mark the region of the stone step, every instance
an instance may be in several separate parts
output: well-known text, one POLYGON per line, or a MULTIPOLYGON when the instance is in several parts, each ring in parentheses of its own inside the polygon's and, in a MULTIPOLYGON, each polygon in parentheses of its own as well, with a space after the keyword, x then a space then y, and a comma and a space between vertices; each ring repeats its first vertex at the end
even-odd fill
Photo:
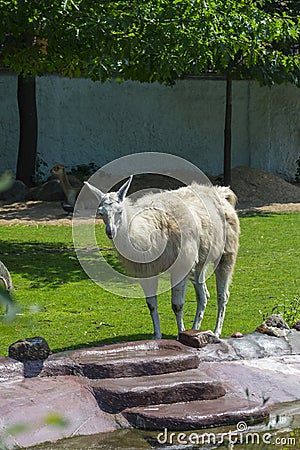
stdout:
POLYGON ((89 382, 89 386, 102 410, 112 413, 117 413, 127 408, 138 406, 142 406, 151 405, 159 403, 161 404, 181 402, 188 402, 194 400, 202 400, 215 399, 225 395, 227 393, 221 383, 201 374, 199 370, 188 370, 188 371, 157 375, 128 378, 97 380, 89 382))
POLYGON ((17 378, 28 378, 37 376, 44 377, 72 375, 84 376, 92 379, 128 377, 132 377, 184 371, 197 368, 199 364, 199 354, 194 350, 174 340, 138 341, 107 345, 99 347, 56 353, 44 360, 28 361, 21 362, 5 357, 0 357, 0 382, 17 378))
MULTIPOLYGON (((1 449, 25 449, 45 442, 39 449, 63 449, 63 446, 52 444, 57 440, 68 437, 86 434, 94 434, 104 432, 111 432, 119 428, 114 416, 101 410, 92 394, 82 383, 80 377, 66 377, 34 378, 4 382, 0 383, 0 409, 1 449)), ((67 448, 72 448, 68 444, 67 448)))
POLYGON ((83 350, 79 350, 71 357, 74 361, 74 369, 76 373, 91 379, 134 377, 152 375, 182 371, 198 368, 199 362, 198 356, 196 352, 188 348, 179 342, 170 340, 159 340, 155 341, 142 341, 122 344, 108 345, 101 348, 83 350))
POLYGON ((246 399, 234 398, 227 396, 212 400, 207 400, 187 402, 187 403, 162 404, 140 407, 129 408, 123 411, 122 415, 127 419, 130 424, 136 428, 151 430, 162 430, 167 429, 168 431, 193 430, 235 424, 244 422, 248 424, 261 422, 269 416, 269 412, 267 407, 257 403, 251 402, 246 399))

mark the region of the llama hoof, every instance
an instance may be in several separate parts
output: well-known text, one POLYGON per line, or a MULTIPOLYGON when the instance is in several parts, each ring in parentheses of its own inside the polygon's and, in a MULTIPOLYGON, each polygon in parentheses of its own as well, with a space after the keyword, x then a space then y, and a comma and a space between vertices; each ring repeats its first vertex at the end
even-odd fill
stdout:
POLYGON ((179 332, 179 333, 176 338, 177 341, 180 341, 180 334, 183 332, 185 332, 185 329, 184 329, 180 331, 179 332))

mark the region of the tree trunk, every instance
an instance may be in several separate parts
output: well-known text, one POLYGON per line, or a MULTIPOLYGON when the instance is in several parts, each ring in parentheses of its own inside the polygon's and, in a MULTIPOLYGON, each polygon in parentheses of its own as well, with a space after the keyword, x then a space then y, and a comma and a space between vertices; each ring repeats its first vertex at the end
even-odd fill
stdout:
POLYGON ((35 172, 37 148, 37 120, 36 97, 36 85, 34 77, 24 77, 19 74, 18 79, 17 97, 18 101, 20 130, 19 139, 19 146, 17 163, 16 178, 24 182, 27 186, 31 186, 33 183, 35 172))
POLYGON ((232 81, 230 72, 228 72, 226 79, 226 96, 225 117, 224 140, 224 185, 230 185, 231 181, 231 138, 232 116, 232 81))

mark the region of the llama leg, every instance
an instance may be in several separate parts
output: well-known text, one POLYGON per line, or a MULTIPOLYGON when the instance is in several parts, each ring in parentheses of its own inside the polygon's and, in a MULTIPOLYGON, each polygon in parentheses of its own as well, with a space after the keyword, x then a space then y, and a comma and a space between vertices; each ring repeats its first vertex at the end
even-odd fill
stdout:
POLYGON ((201 267, 200 265, 195 268, 194 276, 192 281, 195 289, 197 304, 197 308, 192 328, 194 330, 199 330, 202 322, 208 300, 210 296, 209 292, 207 288, 205 280, 207 267, 205 265, 201 267))
POLYGON ((185 330, 183 320, 183 311, 185 298, 185 294, 186 284, 187 280, 185 279, 180 282, 174 286, 172 288, 172 308, 175 314, 177 323, 178 331, 178 336, 180 332, 185 330))
POLYGON ((141 284, 145 294, 146 298, 147 305, 149 309, 153 323, 154 333, 153 339, 161 339, 162 336, 160 328, 160 321, 158 311, 156 291, 157 291, 157 285, 158 281, 157 280, 153 281, 152 279, 150 283, 150 281, 145 279, 141 284))
POLYGON ((160 328, 160 321, 158 311, 157 303, 157 299, 156 295, 151 297, 146 297, 147 306, 148 306, 151 316, 153 324, 154 330, 154 334, 153 339, 161 339, 162 336, 160 328))
POLYGON ((197 280, 195 280, 194 285, 195 290, 196 294, 197 304, 197 308, 194 321, 192 328, 194 330, 199 330, 201 325, 202 320, 204 315, 207 303, 208 300, 210 296, 205 282, 200 282, 197 280))
POLYGON ((229 287, 233 271, 235 260, 230 254, 225 257, 223 256, 215 272, 216 278, 217 295, 218 311, 216 326, 214 332, 218 337, 221 334, 226 310, 226 306, 229 299, 229 287))

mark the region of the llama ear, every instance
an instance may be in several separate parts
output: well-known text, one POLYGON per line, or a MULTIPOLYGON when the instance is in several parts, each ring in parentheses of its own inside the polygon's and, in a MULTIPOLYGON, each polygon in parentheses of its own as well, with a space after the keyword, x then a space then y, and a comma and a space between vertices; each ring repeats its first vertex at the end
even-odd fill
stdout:
POLYGON ((125 201, 124 200, 125 198, 131 183, 133 176, 132 174, 129 178, 121 187, 117 192, 119 202, 125 201))
POLYGON ((84 181, 84 183, 93 193, 97 198, 100 202, 101 200, 104 195, 104 193, 100 190, 86 181, 84 181))

